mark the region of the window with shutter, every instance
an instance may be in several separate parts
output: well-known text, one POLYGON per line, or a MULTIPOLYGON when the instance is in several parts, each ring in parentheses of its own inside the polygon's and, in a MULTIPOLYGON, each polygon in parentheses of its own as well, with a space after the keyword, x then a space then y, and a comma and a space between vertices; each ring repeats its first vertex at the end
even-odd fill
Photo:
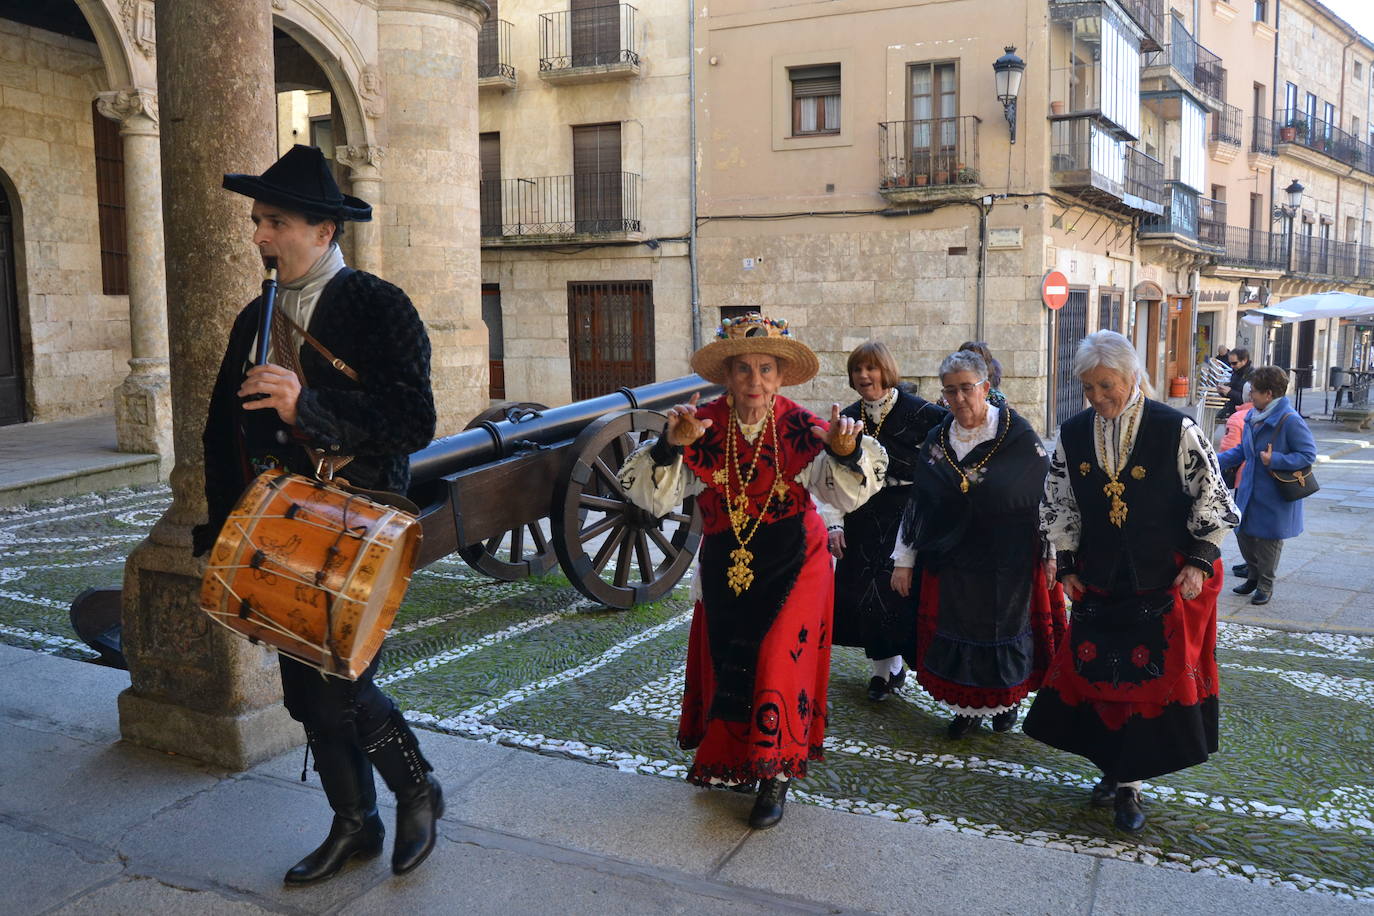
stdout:
POLYGON ((621 123, 573 126, 573 165, 574 217, 576 233, 598 233, 628 231, 623 215, 623 174, 621 170, 621 123))
POLYGON ((793 136, 838 134, 840 130, 840 64, 825 65, 789 68, 788 73, 792 88, 793 111, 792 126, 793 136))
POLYGON ((503 190, 501 177, 500 140, 499 132, 480 133, 479 142, 480 172, 480 206, 481 236, 486 237, 498 236, 502 234, 503 218, 503 190))
POLYGON ((607 4, 605 0, 570 0, 570 19, 571 67, 595 66, 619 62, 621 55, 621 5, 614 3, 607 4))
POLYGON ((93 127, 98 213, 98 227, 101 250, 102 292, 107 295, 128 295, 127 241, 125 215, 124 163, 123 146, 118 123, 101 115, 93 101, 91 109, 93 127))

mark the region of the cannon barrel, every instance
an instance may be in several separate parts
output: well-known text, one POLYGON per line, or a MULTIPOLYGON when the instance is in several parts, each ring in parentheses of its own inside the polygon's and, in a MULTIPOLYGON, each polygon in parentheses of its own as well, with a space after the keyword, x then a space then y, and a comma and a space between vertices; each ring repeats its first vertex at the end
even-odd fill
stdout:
POLYGON ((484 423, 472 429, 437 440, 410 456, 410 470, 412 487, 470 468, 511 456, 525 442, 547 447, 571 439, 595 419, 615 411, 638 408, 661 410, 689 399, 693 393, 700 392, 705 399, 721 392, 720 387, 694 374, 632 388, 622 387, 613 393, 534 413, 522 418, 484 423))

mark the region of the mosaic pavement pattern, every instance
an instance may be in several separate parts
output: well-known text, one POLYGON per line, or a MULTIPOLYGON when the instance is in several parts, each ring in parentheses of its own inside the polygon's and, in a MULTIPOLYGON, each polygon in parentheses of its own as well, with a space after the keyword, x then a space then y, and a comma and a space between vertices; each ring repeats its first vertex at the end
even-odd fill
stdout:
MULTIPOLYGON (((955 744, 943 737, 947 716, 935 701, 911 687, 901 698, 875 706, 863 698, 869 670, 858 651, 835 651, 827 757, 793 795, 801 802, 999 839, 1374 901, 1374 637, 1296 634, 1223 623, 1218 639, 1222 676, 1222 753, 1206 764, 1145 785, 1150 820, 1142 834, 1129 839, 1110 828, 1110 813, 1085 805, 1097 772, 1080 760, 1035 743, 1017 731, 999 736, 986 730, 955 744)), ((683 778, 689 758, 673 742, 690 613, 685 585, 670 599, 629 612, 609 612, 584 600, 558 575, 512 584, 492 583, 453 558, 417 574, 387 645, 379 679, 420 726, 665 778, 683 778)), ((0 641, 82 660, 94 655, 71 637, 66 610, 82 588, 119 583, 124 557, 161 513, 169 498, 165 489, 116 491, 16 510, 0 510, 0 641)))

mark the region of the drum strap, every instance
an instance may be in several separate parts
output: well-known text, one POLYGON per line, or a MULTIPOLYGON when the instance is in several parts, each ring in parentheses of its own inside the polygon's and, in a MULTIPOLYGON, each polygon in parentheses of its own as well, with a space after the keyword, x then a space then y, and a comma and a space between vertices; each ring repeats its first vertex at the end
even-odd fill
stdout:
MULTIPOLYGON (((282 310, 278 308, 273 315, 273 320, 283 332, 288 327, 301 335, 303 339, 337 370, 354 382, 360 381, 358 373, 335 355, 317 339, 282 310)), ((332 480, 340 469, 353 461, 353 456, 333 455, 322 449, 305 446, 306 451, 314 465, 316 476, 323 480, 332 480)), ((307 387, 307 380, 292 347, 292 352, 288 353, 289 368, 296 374, 302 387, 307 387)), ((274 335, 286 340, 286 333, 279 333, 279 329, 274 329, 274 335)))

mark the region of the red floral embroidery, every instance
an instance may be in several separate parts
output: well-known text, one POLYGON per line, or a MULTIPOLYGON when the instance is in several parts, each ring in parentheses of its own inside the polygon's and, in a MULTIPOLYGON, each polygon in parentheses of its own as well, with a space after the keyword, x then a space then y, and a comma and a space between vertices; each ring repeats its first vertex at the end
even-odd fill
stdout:
POLYGON ((1085 641, 1078 646, 1077 655, 1080 660, 1086 662, 1090 662, 1096 658, 1097 654, 1097 648, 1094 643, 1085 641))
POLYGON ((1147 647, 1143 645, 1139 645, 1132 650, 1131 660, 1134 665, 1139 668, 1143 668, 1150 662, 1150 653, 1147 647))

